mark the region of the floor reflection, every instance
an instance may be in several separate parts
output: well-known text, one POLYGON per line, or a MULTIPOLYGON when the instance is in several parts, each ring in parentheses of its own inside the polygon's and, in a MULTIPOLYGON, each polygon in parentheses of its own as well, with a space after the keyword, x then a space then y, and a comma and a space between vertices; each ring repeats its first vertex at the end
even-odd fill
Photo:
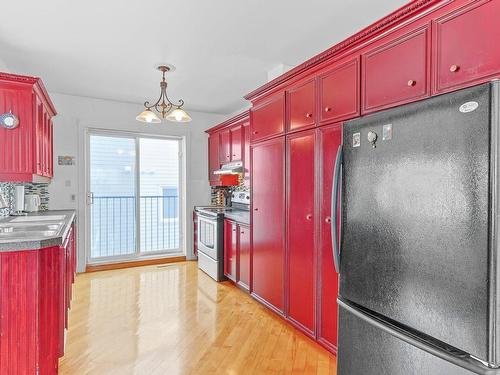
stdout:
POLYGON ((335 358, 261 306, 248 295, 227 282, 217 283, 197 269, 195 261, 176 264, 136 268, 79 275, 75 284, 74 299, 70 315, 70 326, 65 357, 61 361, 59 374, 169 374, 228 374, 303 373, 307 369, 323 369, 320 373, 335 374, 335 358))

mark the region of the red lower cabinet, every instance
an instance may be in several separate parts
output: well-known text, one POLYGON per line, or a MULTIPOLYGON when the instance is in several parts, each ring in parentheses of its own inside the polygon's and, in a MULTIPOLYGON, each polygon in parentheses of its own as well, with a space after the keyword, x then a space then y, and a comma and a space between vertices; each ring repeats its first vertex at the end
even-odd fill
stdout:
POLYGON ((72 229, 64 245, 34 250, 25 250, 0 253, 0 374, 52 375, 57 374, 59 358, 64 354, 64 330, 67 325, 67 312, 71 295, 71 285, 73 281, 76 264, 76 243, 72 229))
POLYGON ((284 162, 285 156, 285 137, 279 137, 261 143, 252 145, 252 220, 252 294, 258 299, 282 315, 284 311, 284 272, 285 250, 285 190, 284 186, 285 174, 284 162))
POLYGON ((224 220, 224 275, 233 281, 236 281, 237 273, 237 260, 238 238, 238 228, 237 224, 229 220, 224 220))
POLYGON ((287 234, 288 238, 287 255, 287 315, 288 319, 312 337, 315 332, 315 280, 316 276, 315 269, 315 130, 298 133, 287 137, 287 234))
POLYGON ((250 245, 250 227, 245 225, 239 224, 239 238, 238 261, 238 284, 245 289, 248 290, 250 289, 250 264, 251 260, 250 245))
POLYGON ((44 249, 9 252, 0 253, 1 290, 0 295, 0 374, 56 374, 61 344, 61 338, 60 331, 64 324, 64 313, 61 309, 64 305, 64 253, 61 247, 52 247, 44 249))
POLYGON ((250 230, 249 226, 226 219, 224 221, 224 275, 244 289, 248 291, 250 290, 250 230))
POLYGON ((319 128, 318 146, 319 154, 318 160, 320 177, 319 182, 319 215, 318 219, 319 241, 317 248, 318 250, 318 315, 317 313, 318 321, 317 333, 318 341, 332 351, 336 351, 337 345, 337 307, 338 285, 338 275, 335 271, 332 252, 331 231, 331 194, 333 175, 333 170, 338 147, 341 143, 342 131, 341 123, 319 128))

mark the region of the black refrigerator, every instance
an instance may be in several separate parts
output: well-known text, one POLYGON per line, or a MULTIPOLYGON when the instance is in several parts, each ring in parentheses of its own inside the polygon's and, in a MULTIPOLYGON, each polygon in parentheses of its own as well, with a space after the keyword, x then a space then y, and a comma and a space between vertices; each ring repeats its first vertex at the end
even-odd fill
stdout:
POLYGON ((334 257, 340 270, 339 305, 338 375, 500 374, 500 311, 498 246, 499 240, 499 112, 499 80, 488 83, 370 115, 345 123, 343 130, 343 144, 338 154, 334 179, 334 194, 342 198, 334 201, 332 210, 341 217, 341 227, 334 230, 334 257))

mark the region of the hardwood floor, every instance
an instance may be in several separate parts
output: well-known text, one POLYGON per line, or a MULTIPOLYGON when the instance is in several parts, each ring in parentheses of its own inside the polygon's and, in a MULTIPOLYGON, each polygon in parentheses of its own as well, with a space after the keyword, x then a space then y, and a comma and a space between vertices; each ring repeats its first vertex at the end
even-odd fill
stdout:
POLYGON ((178 263, 99 272, 78 275, 75 284, 65 356, 61 359, 59 373, 64 375, 95 374, 103 375, 122 374, 152 375, 217 374, 237 375, 244 374, 336 374, 336 361, 335 357, 295 330, 229 282, 217 283, 198 270, 195 262, 178 263))

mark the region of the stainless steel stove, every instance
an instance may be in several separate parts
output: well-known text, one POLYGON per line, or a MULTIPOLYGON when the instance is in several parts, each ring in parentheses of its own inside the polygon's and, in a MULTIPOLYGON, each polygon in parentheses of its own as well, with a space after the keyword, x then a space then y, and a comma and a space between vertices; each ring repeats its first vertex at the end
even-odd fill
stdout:
POLYGON ((249 219, 250 195, 248 192, 234 192, 231 199, 232 203, 232 207, 210 206, 196 206, 195 209, 198 215, 198 236, 197 240, 198 250, 198 267, 217 281, 225 280, 223 267, 224 261, 223 257, 224 251, 224 217, 237 217, 243 220, 249 219))

